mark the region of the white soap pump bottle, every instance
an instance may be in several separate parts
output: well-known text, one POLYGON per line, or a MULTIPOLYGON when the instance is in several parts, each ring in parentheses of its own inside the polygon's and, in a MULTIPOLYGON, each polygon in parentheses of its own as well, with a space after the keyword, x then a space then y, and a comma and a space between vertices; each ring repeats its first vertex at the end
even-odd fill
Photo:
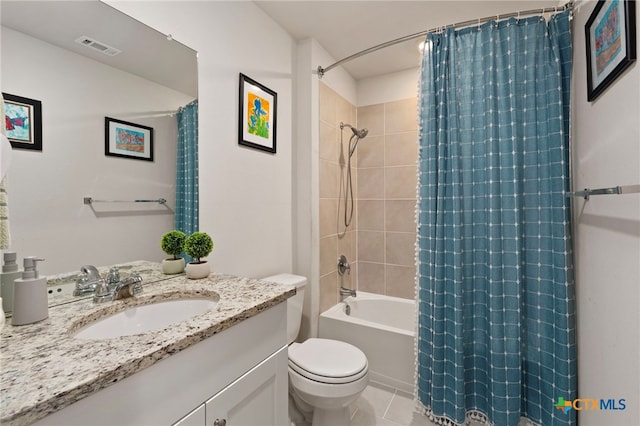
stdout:
POLYGON ((12 309, 13 298, 14 280, 21 278, 23 271, 19 269, 17 262, 17 255, 15 251, 5 251, 3 255, 4 260, 4 264, 2 267, 2 273, 0 273, 0 294, 2 297, 2 308, 5 313, 10 313, 12 309))
POLYGON ((12 325, 24 325, 34 323, 48 318, 48 307, 47 284, 46 276, 40 277, 37 268, 37 262, 45 260, 34 256, 24 257, 24 270, 22 274, 22 278, 14 281, 12 325))

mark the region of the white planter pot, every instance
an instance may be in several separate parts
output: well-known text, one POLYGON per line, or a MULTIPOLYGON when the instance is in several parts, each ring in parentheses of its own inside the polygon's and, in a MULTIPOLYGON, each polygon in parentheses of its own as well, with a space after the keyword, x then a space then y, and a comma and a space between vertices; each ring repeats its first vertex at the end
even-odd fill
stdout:
POLYGON ((192 262, 188 263, 185 269, 187 277, 190 279, 200 279, 208 277, 210 273, 210 264, 206 261, 201 261, 201 263, 194 263, 192 262))
POLYGON ((183 258, 175 259, 170 258, 162 260, 162 272, 169 275, 182 273, 185 269, 185 262, 183 258))

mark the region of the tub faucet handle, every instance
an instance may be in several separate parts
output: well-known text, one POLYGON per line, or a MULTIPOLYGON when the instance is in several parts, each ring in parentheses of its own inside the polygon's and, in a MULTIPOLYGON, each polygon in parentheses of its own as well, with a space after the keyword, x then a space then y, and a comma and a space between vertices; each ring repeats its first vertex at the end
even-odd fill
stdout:
POLYGON ((339 275, 343 276, 346 271, 348 275, 349 273, 350 275, 350 264, 349 264, 345 255, 341 255, 338 259, 338 271, 339 275))

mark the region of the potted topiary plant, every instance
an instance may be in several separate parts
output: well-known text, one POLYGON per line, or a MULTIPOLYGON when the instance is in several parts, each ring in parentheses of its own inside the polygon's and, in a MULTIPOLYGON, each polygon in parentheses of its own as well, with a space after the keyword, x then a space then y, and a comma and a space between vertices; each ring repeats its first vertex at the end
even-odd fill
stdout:
POLYGON ((177 230, 173 230, 163 234, 161 241, 161 247, 164 252, 172 257, 164 259, 162 262, 162 272, 165 274, 177 274, 182 273, 185 269, 185 263, 184 259, 178 256, 183 252, 186 239, 186 235, 181 231, 177 230))
POLYGON ((186 238, 184 249, 187 254, 197 260, 188 263, 185 270, 188 278, 193 279, 198 279, 207 277, 210 273, 210 266, 207 260, 202 259, 210 254, 214 245, 210 236, 204 232, 195 232, 186 238))

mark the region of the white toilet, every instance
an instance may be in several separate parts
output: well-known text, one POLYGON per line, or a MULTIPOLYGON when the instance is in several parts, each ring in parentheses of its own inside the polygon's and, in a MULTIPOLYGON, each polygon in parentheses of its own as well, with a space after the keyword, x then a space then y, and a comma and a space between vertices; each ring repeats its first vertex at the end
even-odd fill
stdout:
POLYGON ((296 286, 297 294, 287 300, 287 332, 289 344, 288 356, 289 360, 289 381, 294 400, 308 404, 313 410, 312 426, 350 426, 350 414, 349 405, 356 400, 368 384, 368 363, 365 355, 360 349, 348 343, 330 339, 312 338, 302 343, 294 343, 300 328, 305 286, 307 282, 305 277, 288 274, 279 274, 262 279, 266 281, 296 286))

